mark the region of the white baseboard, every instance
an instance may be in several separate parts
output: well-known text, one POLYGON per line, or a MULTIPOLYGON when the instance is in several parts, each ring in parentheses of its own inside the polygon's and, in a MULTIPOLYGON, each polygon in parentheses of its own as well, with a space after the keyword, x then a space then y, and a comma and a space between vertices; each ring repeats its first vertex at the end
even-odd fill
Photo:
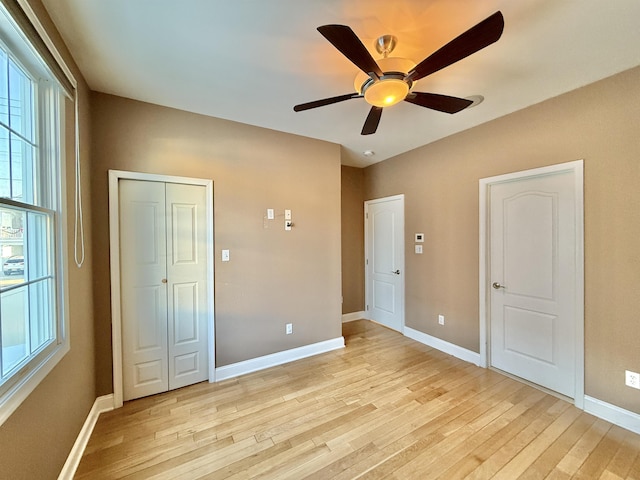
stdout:
POLYGON ((100 414, 114 409, 114 399, 113 394, 98 397, 95 401, 71 450, 63 467, 58 477, 58 480, 71 480, 74 476, 90 437, 100 414))
POLYGON ((635 433, 640 434, 640 415, 592 397, 584 395, 584 411, 635 433))
MULTIPOLYGON (((638 434, 640 434, 640 415, 586 395, 584 397, 584 411, 602 419, 638 434)), ((405 336, 466 361, 474 364, 480 366, 480 354, 471 351, 416 330, 405 326, 404 331, 405 336)))
POLYGON ((248 360, 225 366, 216 368, 216 382, 261 370, 286 363, 334 350, 345 347, 344 337, 339 337, 333 339, 280 352, 248 360))
POLYGON ((404 326, 404 335, 412 339, 446 353, 460 359, 471 363, 477 366, 481 366, 480 358, 480 354, 443 340, 411 328, 404 326))
POLYGON ((344 323, 362 319, 366 319, 365 312, 363 311, 357 311, 359 312, 355 312, 344 314, 342 316, 342 323, 344 323))

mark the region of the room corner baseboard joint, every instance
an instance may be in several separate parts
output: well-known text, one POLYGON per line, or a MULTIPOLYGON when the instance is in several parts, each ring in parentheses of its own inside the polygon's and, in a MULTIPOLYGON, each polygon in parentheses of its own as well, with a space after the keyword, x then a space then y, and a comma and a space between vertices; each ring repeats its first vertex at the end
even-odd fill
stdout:
POLYGON ((342 323, 345 323, 357 320, 366 319, 366 315, 364 311, 357 311, 359 312, 354 312, 350 313, 342 314, 342 323))

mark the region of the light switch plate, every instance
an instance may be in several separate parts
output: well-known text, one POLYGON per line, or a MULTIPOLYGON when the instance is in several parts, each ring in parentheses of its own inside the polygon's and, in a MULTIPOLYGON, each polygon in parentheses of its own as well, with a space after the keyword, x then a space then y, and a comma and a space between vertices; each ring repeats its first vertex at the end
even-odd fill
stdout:
POLYGON ((223 250, 222 251, 222 256, 221 254, 222 262, 228 262, 230 259, 230 251, 227 249, 223 250))
POLYGON ((415 253, 418 254, 422 254, 423 252, 423 246, 421 245, 415 245, 415 253))
POLYGON ((268 209, 267 210, 267 219, 272 220, 275 218, 274 209, 270 208, 268 209))
POLYGON ((292 211, 288 209, 286 209, 284 214, 285 218, 285 220, 291 220, 292 218, 292 211))

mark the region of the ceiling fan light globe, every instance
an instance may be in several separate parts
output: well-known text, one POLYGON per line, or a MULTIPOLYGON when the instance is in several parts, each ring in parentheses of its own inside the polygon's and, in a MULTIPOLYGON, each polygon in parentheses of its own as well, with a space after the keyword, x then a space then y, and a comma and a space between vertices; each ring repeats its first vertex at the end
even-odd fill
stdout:
POLYGON ((409 92, 409 85, 405 81, 398 79, 383 79, 368 86, 364 92, 364 97, 368 104, 378 107, 388 107, 396 104, 404 100, 409 92))

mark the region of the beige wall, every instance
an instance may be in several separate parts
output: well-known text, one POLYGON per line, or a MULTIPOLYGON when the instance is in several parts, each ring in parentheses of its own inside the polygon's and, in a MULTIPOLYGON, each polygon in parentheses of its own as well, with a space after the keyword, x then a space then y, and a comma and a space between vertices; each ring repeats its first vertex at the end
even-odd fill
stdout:
POLYGON ((342 190, 341 194, 342 224, 342 291, 343 299, 342 314, 364 311, 364 170, 359 168, 342 166, 342 190))
POLYGON ((112 392, 112 370, 109 280, 108 196, 107 173, 109 169, 126 170, 211 179, 214 183, 216 363, 221 366, 341 336, 340 317, 340 149, 338 145, 102 94, 93 93, 92 97, 93 131, 92 198, 94 221, 95 306, 98 392, 102 394, 112 392), (291 209, 294 225, 292 232, 284 232, 284 209, 291 209), (230 262, 220 263, 221 249, 230 249, 230 262), (276 209, 276 220, 265 220, 267 207, 276 209), (285 335, 285 323, 293 323, 293 335, 285 335))
POLYGON ((631 70, 375 165, 365 169, 365 200, 404 193, 406 222, 406 325, 474 351, 479 352, 478 250, 478 180, 485 177, 584 158, 585 186, 585 384, 586 394, 640 414, 640 391, 624 386, 624 369, 640 370, 640 319, 640 140, 640 67, 631 70), (424 255, 414 255, 412 238, 415 232, 425 232, 424 255), (439 312, 446 316, 446 326, 436 324, 439 312))
POLYGON ((73 257, 74 155, 74 108, 72 102, 66 101, 66 143, 67 147, 66 170, 68 217, 69 222, 67 230, 69 242, 66 265, 69 273, 70 301, 69 305, 71 350, 25 401, 0 428, 0 477, 13 480, 22 479, 56 479, 96 397, 95 389, 93 326, 91 221, 89 170, 90 142, 89 99, 88 90, 39 1, 29 1, 79 81, 83 197, 85 201, 84 211, 87 252, 85 265, 80 270, 76 267, 73 257))

